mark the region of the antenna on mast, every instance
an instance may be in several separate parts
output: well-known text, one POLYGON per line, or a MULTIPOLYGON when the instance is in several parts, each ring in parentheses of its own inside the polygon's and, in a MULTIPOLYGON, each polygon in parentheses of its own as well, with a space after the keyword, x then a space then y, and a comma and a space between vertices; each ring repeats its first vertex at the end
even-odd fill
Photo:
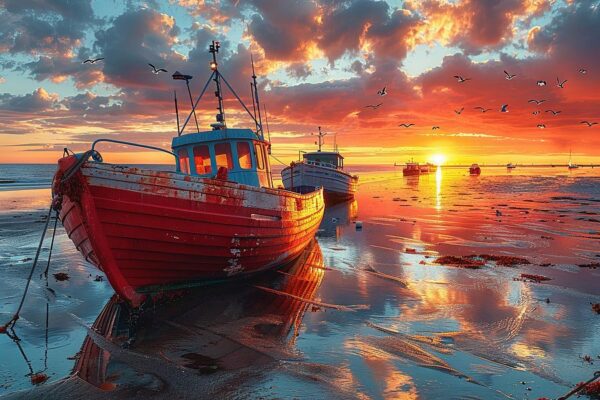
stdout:
POLYGON ((219 112, 216 116, 216 123, 211 124, 214 130, 226 129, 226 127, 221 88, 220 80, 221 76, 218 70, 218 64, 216 58, 216 54, 218 53, 220 46, 220 42, 213 40, 211 45, 209 45, 209 51, 212 55, 213 60, 209 64, 212 71, 214 71, 214 79, 216 87, 215 95, 218 99, 218 108, 217 108, 219 112))
POLYGON ((328 133, 323 133, 321 129, 321 126, 319 126, 318 129, 319 130, 318 137, 318 151, 321 152, 322 145, 324 144, 324 139, 323 139, 327 134, 328 133))

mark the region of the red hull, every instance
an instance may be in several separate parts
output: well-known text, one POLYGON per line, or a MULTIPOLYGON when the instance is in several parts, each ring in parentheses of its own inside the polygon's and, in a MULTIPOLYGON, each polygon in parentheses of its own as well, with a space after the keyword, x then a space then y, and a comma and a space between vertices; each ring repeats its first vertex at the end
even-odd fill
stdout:
POLYGON ((296 258, 314 236, 323 216, 324 204, 322 190, 303 195, 286 191, 253 187, 225 181, 208 179, 178 174, 97 163, 85 163, 79 172, 59 188, 60 177, 76 160, 71 156, 60 160, 55 187, 55 196, 63 195, 60 218, 69 236, 86 259, 102 270, 117 293, 135 306, 141 304, 145 293, 206 281, 222 280, 245 275, 284 264, 296 258))

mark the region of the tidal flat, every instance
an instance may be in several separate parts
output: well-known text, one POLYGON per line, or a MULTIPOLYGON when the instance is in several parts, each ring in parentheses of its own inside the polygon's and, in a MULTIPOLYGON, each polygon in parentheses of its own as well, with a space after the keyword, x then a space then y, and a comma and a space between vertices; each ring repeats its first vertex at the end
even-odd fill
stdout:
MULTIPOLYGON (((168 299, 142 315, 133 344, 126 346, 129 313, 101 273, 81 257, 59 223, 47 280, 41 275, 46 266, 50 237, 46 241, 24 307, 11 335, 0 335, 0 395, 9 398, 234 398, 485 399, 559 397, 592 376, 600 363, 600 316, 591 306, 600 302, 600 182, 596 169, 583 169, 572 173, 557 169, 485 170, 480 177, 470 177, 466 171, 450 169, 419 177, 403 177, 401 171, 366 169, 360 173, 360 190, 356 200, 328 207, 316 239, 294 263, 243 282, 202 287, 168 299), (34 384, 35 377, 48 378, 34 384)), ((0 190, 0 324, 9 319, 18 305, 45 220, 50 194, 49 188, 24 185, 0 190)))

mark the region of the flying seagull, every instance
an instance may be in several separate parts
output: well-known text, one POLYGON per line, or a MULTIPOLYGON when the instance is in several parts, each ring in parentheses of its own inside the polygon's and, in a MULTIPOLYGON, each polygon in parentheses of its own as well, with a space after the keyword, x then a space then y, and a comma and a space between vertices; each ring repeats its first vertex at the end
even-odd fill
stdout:
POLYGON ((539 115, 540 113, 540 111, 538 110, 534 111, 531 113, 534 115, 539 115))
POLYGON ((403 124, 399 124, 398 126, 403 126, 401 127, 409 128, 409 127, 414 125, 414 123, 401 123, 403 124))
POLYGON ((598 122, 597 122, 582 121, 579 123, 584 124, 585 124, 589 127, 593 126, 594 125, 598 124, 598 122))
POLYGON ((580 73, 584 75, 587 74, 587 70, 583 68, 581 68, 577 71, 580 73))
POLYGON ((441 128, 438 126, 434 126, 433 125, 432 130, 437 130, 441 128))
POLYGON ((540 129, 545 129, 546 127, 546 125, 544 124, 537 124, 537 127, 540 129))
POLYGON ((452 77, 456 78, 459 83, 463 83, 469 80, 471 80, 471 78, 463 78, 463 77, 459 75, 456 75, 452 77))
POLYGON ((546 86, 547 84, 548 83, 544 80, 538 80, 537 83, 538 86, 543 87, 541 86, 546 86))
POLYGON ((516 74, 509 74, 505 69, 504 71, 507 80, 512 80, 515 76, 516 78, 516 74))
POLYGON ((384 103, 379 103, 375 105, 368 105, 364 107, 366 108, 378 109, 378 108, 384 103))
POLYGON ((508 112, 508 104, 503 104, 501 107, 500 113, 501 112, 505 113, 508 112))
POLYGON ((556 82, 557 80, 557 82, 556 86, 560 88, 564 88, 564 84, 568 81, 566 80, 565 80, 561 82, 557 76, 556 82))
POLYGON ((557 110, 559 111, 549 110, 544 111, 547 113, 549 112, 553 114, 553 116, 555 116, 561 113, 563 111, 557 110))
POLYGON ((527 101, 529 102, 527 103, 536 103, 534 104, 539 105, 546 101, 545 99, 540 100, 532 99, 527 101))
POLYGON ((88 63, 93 64, 99 61, 104 60, 104 57, 100 57, 102 58, 90 59, 86 59, 86 60, 82 62, 82 64, 86 64, 88 63))
POLYGON ((464 107, 461 107, 460 110, 454 110, 454 111, 457 115, 461 115, 462 111, 463 113, 464 107))
POLYGON ((479 110, 483 113, 487 112, 488 111, 492 109, 488 108, 487 109, 483 107, 479 106, 474 108, 474 109, 478 109, 479 110))
POLYGON ((149 63, 148 65, 152 68, 152 72, 155 74, 159 74, 159 72, 168 72, 167 70, 163 68, 159 68, 157 69, 154 65, 149 63))
POLYGON ((387 93, 386 87, 385 85, 382 89, 377 92, 377 94, 381 96, 385 96, 387 93))

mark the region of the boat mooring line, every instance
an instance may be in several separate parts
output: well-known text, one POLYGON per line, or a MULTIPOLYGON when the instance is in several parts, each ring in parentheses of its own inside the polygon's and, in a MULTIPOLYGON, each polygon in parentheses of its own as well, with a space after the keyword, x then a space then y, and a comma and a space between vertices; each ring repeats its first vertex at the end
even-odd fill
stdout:
POLYGON ((577 393, 596 380, 600 378, 600 371, 596 371, 591 379, 579 385, 578 385, 572 390, 564 396, 558 398, 558 400, 565 400, 577 393))
MULTIPOLYGON (((6 323, 0 327, 0 333, 7 333, 7 330, 14 325, 19 318, 19 315, 24 303, 25 299, 27 295, 31 280, 36 267, 43 244, 46 233, 48 228, 52 213, 53 209, 52 204, 48 210, 46 221, 40 239, 39 243, 32 266, 28 276, 24 291, 18 307, 12 318, 6 323)), ((54 232, 52 242, 53 244, 54 238, 54 232)), ((49 267, 50 257, 48 261, 48 265, 49 267)))

